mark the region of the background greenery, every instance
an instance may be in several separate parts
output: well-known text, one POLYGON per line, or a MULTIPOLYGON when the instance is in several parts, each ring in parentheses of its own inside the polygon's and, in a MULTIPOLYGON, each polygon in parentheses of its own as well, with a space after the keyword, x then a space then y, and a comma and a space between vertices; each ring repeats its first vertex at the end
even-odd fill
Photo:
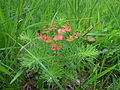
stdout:
POLYGON ((35 90, 44 89, 72 89, 74 88, 80 90, 84 89, 93 90, 99 89, 118 90, 120 89, 120 29, 120 4, 119 0, 0 0, 0 89, 5 89, 13 90, 31 88, 35 88, 35 90), (68 22, 70 23, 73 30, 82 32, 81 38, 87 31, 91 38, 96 38, 96 41, 94 43, 90 43, 85 40, 78 39, 75 43, 65 43, 65 47, 61 50, 62 54, 59 56, 53 56, 53 52, 46 47, 43 46, 46 44, 36 39, 35 33, 39 30, 40 26, 41 27, 53 21, 56 21, 61 24, 61 23, 68 22), (95 28, 90 32, 88 31, 93 27, 95 28), (71 44, 74 47, 70 47, 71 44))

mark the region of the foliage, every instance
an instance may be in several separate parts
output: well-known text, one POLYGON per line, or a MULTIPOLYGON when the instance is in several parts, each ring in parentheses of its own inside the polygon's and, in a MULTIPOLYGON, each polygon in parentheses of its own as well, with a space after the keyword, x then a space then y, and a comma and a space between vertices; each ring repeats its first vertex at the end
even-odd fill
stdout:
POLYGON ((82 90, 87 89, 94 90, 98 89, 119 90, 120 79, 120 42, 120 23, 120 15, 119 13, 120 9, 119 0, 56 0, 7 0, 0 0, 0 62, 0 89, 7 89, 12 90, 21 89, 25 90, 29 88, 37 90, 38 89, 51 89, 55 90, 64 89, 75 89, 82 90))

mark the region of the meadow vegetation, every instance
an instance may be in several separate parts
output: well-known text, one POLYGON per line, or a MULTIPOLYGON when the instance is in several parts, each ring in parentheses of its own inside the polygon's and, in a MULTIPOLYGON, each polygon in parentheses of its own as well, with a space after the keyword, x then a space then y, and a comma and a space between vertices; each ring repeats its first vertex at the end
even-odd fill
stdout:
POLYGON ((0 0, 0 90, 120 90, 120 4, 119 0, 0 0))

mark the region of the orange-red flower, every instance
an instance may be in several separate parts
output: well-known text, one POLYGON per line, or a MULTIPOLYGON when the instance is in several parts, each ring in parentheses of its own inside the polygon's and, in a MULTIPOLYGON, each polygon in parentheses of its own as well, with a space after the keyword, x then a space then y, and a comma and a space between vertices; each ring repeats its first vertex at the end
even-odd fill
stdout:
POLYGON ((56 41, 64 39, 62 38, 64 37, 60 34, 56 35, 55 35, 53 39, 56 41))
POLYGON ((68 41, 73 41, 74 40, 73 36, 69 35, 66 39, 68 41))
POLYGON ((38 34, 40 35, 36 34, 38 35, 38 39, 42 40, 46 42, 51 42, 52 40, 52 38, 47 36, 47 35, 38 34))
POLYGON ((60 44, 53 44, 55 43, 51 44, 51 45, 52 48, 50 49, 55 50, 60 50, 60 44))
POLYGON ((48 35, 43 35, 42 39, 40 39, 46 42, 51 42, 52 38, 47 36, 48 35))
POLYGON ((52 25, 56 23, 55 21, 52 22, 47 25, 53 26, 52 25))
POLYGON ((52 38, 50 37, 48 37, 43 41, 47 42, 47 43, 52 41, 52 38))
POLYGON ((96 40, 96 38, 91 39, 87 40, 89 42, 95 42, 96 40))
POLYGON ((66 31, 70 32, 71 31, 73 30, 70 28, 69 29, 69 25, 62 25, 61 28, 62 26, 65 30, 66 31))
POLYGON ((38 35, 38 39, 42 40, 40 39, 42 39, 42 35, 40 34, 38 35))
POLYGON ((74 34, 73 32, 74 38, 78 38, 78 34, 81 32, 75 32, 74 34))
POLYGON ((47 28, 47 26, 43 26, 43 28, 47 28))
POLYGON ((62 32, 66 33, 66 29, 58 29, 58 34, 61 34, 62 32))
POLYGON ((48 30, 48 27, 47 26, 43 26, 43 30, 46 30, 44 31, 48 30))
POLYGON ((70 25, 61 25, 61 27, 66 28, 70 27, 68 26, 70 25))
POLYGON ((36 32, 36 36, 39 36, 41 34, 37 33, 36 32))
POLYGON ((50 31, 44 31, 44 33, 48 33, 50 31))
POLYGON ((53 28, 50 28, 50 30, 54 30, 58 28, 55 27, 51 27, 53 28))
POLYGON ((65 28, 67 32, 68 31, 69 32, 73 30, 70 28, 65 28))

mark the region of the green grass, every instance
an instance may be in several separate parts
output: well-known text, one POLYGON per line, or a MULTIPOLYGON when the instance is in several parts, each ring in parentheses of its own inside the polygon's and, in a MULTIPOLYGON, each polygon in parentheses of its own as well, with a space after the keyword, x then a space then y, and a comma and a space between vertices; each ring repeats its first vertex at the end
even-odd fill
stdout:
MULTIPOLYGON (((4 0, 0 0, 0 61, 0 89, 6 89, 12 90, 21 89, 25 89, 30 86, 30 88, 39 89, 52 89, 50 90, 72 89, 73 88, 77 90, 94 90, 98 89, 119 90, 120 78, 120 34, 120 4, 119 0, 58 0, 8 0, 10 1, 4 0), (80 37, 73 42, 60 41, 58 43, 62 44, 60 51, 52 51, 49 46, 52 43, 48 44, 38 39, 35 34, 39 31, 41 27, 47 25, 53 21, 57 21, 57 28, 58 26, 68 22, 73 30, 72 32, 80 31, 80 37), (87 40, 96 38, 96 42, 88 42, 87 40), (57 53, 59 55, 53 55, 57 53)), ((65 36, 69 35, 70 33, 65 34, 65 36)), ((54 31, 51 35, 55 35, 54 31)))

